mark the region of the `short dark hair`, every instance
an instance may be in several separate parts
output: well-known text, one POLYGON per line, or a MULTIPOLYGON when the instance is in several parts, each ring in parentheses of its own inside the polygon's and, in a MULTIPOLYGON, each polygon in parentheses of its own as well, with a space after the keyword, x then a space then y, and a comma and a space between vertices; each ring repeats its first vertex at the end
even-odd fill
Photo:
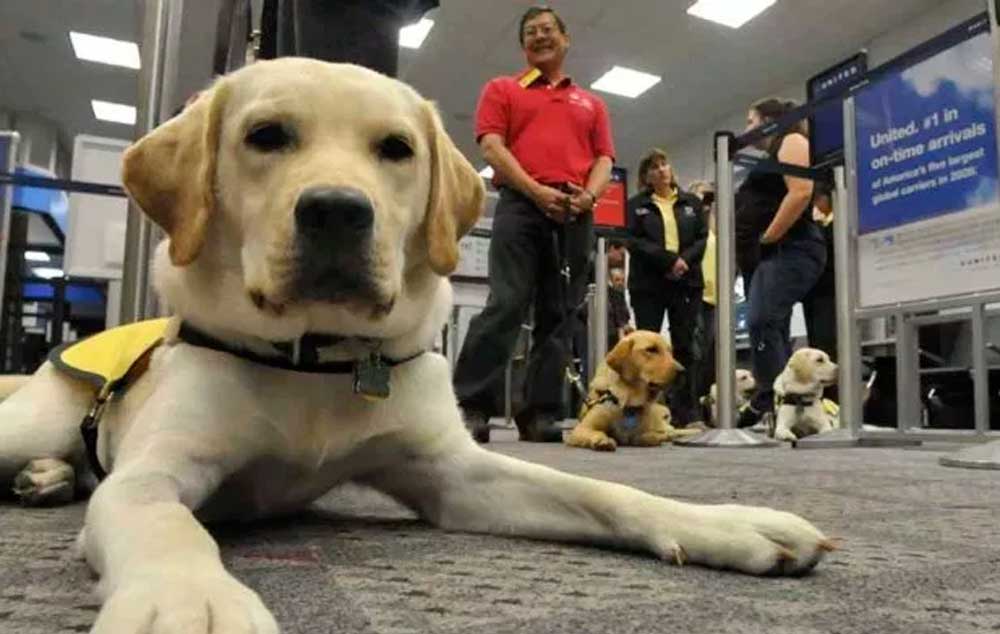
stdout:
MULTIPOLYGON (((797 108, 799 104, 793 100, 770 97, 758 101, 751 105, 751 109, 756 112, 763 121, 777 120, 797 108)), ((804 120, 798 122, 780 135, 782 137, 788 134, 797 132, 804 135, 809 134, 804 120)))
POLYGON ((615 239, 609 239, 606 247, 610 250, 611 249, 626 248, 625 240, 615 239))
POLYGON ((518 36, 520 45, 523 46, 524 42, 524 28, 526 23, 540 15, 548 13, 553 15, 561 33, 565 35, 567 33, 565 24, 561 17, 557 14, 555 10, 548 6, 542 5, 529 8, 522 16, 519 23, 518 36))

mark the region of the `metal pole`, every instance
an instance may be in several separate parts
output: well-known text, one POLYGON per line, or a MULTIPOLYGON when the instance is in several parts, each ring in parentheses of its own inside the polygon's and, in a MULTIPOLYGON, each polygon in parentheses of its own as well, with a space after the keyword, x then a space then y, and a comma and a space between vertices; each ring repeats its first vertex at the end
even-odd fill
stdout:
MULTIPOLYGON (((11 207, 13 192, 13 185, 0 186, 0 302, 6 297, 5 292, 6 268, 8 257, 12 211, 11 207)), ((20 136, 18 132, 5 131, 0 133, 0 168, 6 173, 14 173, 20 136)), ((0 311, 0 332, 7 332, 1 327, 11 325, 3 323, 4 319, 3 311, 0 311)), ((0 358, 0 367, 4 367, 5 359, 0 358)))
POLYGON ((594 339, 591 343, 592 357, 594 361, 588 368, 588 372, 592 378, 598 363, 605 358, 607 353, 608 329, 607 317, 608 313, 608 268, 606 252, 606 238, 598 237, 596 243, 595 281, 596 285, 595 292, 594 339))
POLYGON ((779 444, 773 441, 736 427, 735 345, 734 330, 734 282, 736 275, 735 252, 735 194, 733 184, 733 168, 730 150, 734 136, 728 132, 717 132, 715 138, 716 163, 717 219, 717 282, 718 287, 716 335, 716 372, 718 404, 718 427, 678 444, 695 447, 770 447, 779 444))
MULTIPOLYGON (((834 195, 834 240, 838 369, 838 390, 840 398, 839 416, 841 428, 825 433, 807 437, 794 443, 795 448, 831 448, 857 446, 863 415, 861 385, 860 348, 858 323, 853 311, 857 300, 857 259, 854 248, 851 208, 857 209, 851 202, 856 202, 856 188, 847 189, 848 176, 845 168, 839 166, 834 169, 835 188, 834 195)), ((845 148, 845 154, 853 156, 853 151, 849 152, 845 148)))
MULTIPOLYGON (((167 53, 168 32, 170 8, 168 0, 137 0, 138 8, 142 16, 141 29, 141 51, 142 67, 139 74, 139 88, 136 130, 137 139, 156 127, 160 119, 160 110, 163 100, 164 69, 167 53)), ((147 296, 149 285, 149 262, 152 225, 135 203, 130 201, 128 210, 122 279, 120 323, 131 323, 147 316, 147 296)))
POLYGON ((985 309, 982 303, 978 302, 972 306, 972 351, 975 427, 977 434, 984 435, 989 431, 990 422, 987 356, 985 326, 985 309))

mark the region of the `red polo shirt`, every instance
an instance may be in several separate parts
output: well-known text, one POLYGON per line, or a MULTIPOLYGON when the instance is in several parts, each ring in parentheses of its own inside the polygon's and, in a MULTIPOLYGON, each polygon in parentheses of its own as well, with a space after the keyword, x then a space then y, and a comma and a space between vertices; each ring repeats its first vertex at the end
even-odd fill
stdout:
MULTIPOLYGON (((477 143, 485 134, 496 133, 503 137, 508 148, 526 172, 537 181, 550 184, 570 182, 583 186, 595 160, 600 156, 615 157, 607 107, 601 99, 578 86, 567 78, 552 87, 542 74, 533 79, 534 70, 530 69, 514 76, 498 77, 488 82, 483 90, 477 107, 476 122, 477 143)), ((494 184, 501 184, 495 177, 494 184)))

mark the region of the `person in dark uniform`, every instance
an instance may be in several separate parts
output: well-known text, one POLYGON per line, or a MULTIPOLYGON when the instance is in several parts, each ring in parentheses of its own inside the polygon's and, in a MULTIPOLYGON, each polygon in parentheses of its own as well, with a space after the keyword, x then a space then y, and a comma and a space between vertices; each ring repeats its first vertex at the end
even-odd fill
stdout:
MULTIPOLYGON (((774 412, 773 381, 782 371, 791 355, 790 324, 793 306, 804 299, 819 279, 826 265, 827 253, 823 236, 812 219, 813 184, 810 180, 759 171, 750 173, 736 193, 736 247, 737 263, 745 280, 749 280, 748 299, 748 322, 753 370, 758 389, 739 424, 752 425, 765 413, 774 412)), ((770 159, 809 168, 809 144, 802 125, 758 141, 758 149, 765 151, 770 159)), ((758 102, 750 108, 747 119, 748 130, 781 117, 795 108, 795 103, 772 98, 758 102)))
MULTIPOLYGON (((708 233, 701 199, 679 189, 666 155, 662 150, 653 149, 641 160, 637 173, 639 193, 630 199, 628 206, 628 230, 631 235, 629 291, 638 329, 660 332, 665 311, 668 317, 670 336, 674 356, 682 366, 690 367, 694 359, 695 329, 698 322, 704 285, 701 268, 708 233)), ((693 420, 695 397, 693 391, 695 382, 682 374, 670 391, 670 404, 675 423, 683 426, 693 420)))
POLYGON ((476 137, 485 159, 495 170, 494 183, 501 192, 493 223, 489 255, 490 291, 485 309, 471 321, 454 374, 455 391, 472 435, 481 443, 489 440, 488 418, 499 412, 505 369, 530 306, 534 303, 534 330, 526 380, 525 409, 515 416, 521 440, 560 443, 563 433, 557 422, 565 413, 563 389, 577 318, 570 313, 584 298, 589 272, 593 238, 592 207, 609 182, 614 153, 608 111, 603 101, 582 88, 562 71, 570 40, 564 23, 552 9, 535 6, 523 14, 519 27, 519 41, 529 67, 513 76, 501 76, 488 82, 481 93, 476 115, 476 137))

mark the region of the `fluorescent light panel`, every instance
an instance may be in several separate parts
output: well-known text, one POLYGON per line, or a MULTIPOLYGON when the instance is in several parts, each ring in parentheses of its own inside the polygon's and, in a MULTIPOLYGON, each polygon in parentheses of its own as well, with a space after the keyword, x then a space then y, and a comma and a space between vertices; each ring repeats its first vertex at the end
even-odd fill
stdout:
POLYGON ((591 89, 632 98, 636 98, 661 81, 661 77, 620 66, 615 66, 592 84, 591 89))
POLYGON ((435 22, 427 18, 423 18, 418 22, 407 26, 400 29, 399 36, 399 45, 404 48, 419 49, 429 33, 435 22))
POLYGON ((778 0, 698 0, 695 4, 688 8, 687 13, 694 16, 721 24, 735 29, 739 28, 774 4, 778 0))
POLYGON ((92 100, 92 107, 95 117, 100 120, 130 125, 134 125, 136 121, 136 109, 132 106, 98 100, 92 100))
POLYGON ((71 31, 70 38, 75 54, 78 59, 134 69, 139 69, 141 65, 138 45, 134 42, 120 40, 71 31))
POLYGON ((61 268, 45 267, 32 268, 32 272, 35 276, 46 279, 54 279, 64 276, 64 272, 61 268))
POLYGON ((25 251, 24 256, 25 261, 38 262, 48 262, 52 259, 50 257, 47 253, 40 251, 25 251))
POLYGON ((485 179, 492 179, 494 175, 494 168, 488 165, 479 171, 480 176, 485 179))

